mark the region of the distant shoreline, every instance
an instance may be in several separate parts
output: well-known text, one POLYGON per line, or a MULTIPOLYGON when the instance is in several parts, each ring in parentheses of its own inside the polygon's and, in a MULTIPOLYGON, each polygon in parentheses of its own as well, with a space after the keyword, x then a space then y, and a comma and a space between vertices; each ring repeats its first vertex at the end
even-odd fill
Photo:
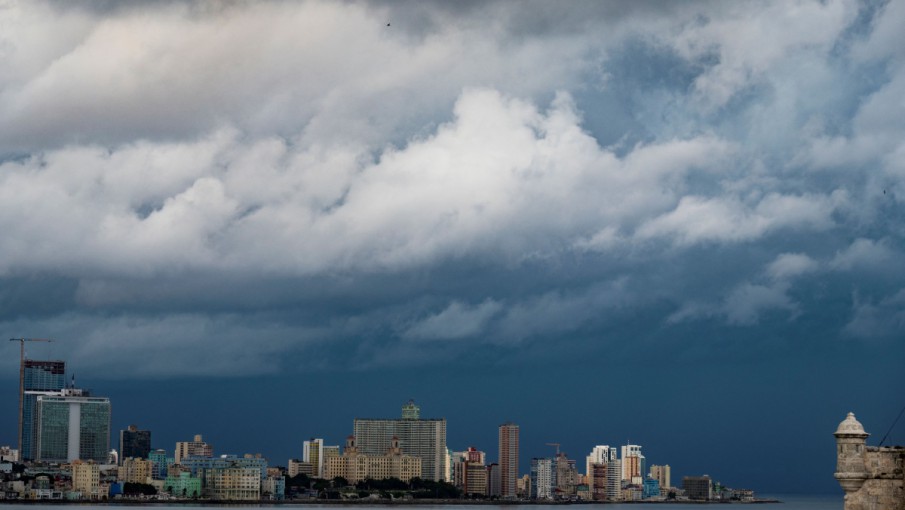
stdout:
POLYGON ((690 500, 652 500, 608 502, 594 501, 502 501, 431 499, 399 500, 369 500, 365 499, 355 500, 316 499, 304 500, 263 501, 225 500, 131 500, 115 499, 102 501, 80 500, 32 500, 0 499, 0 504, 51 505, 150 506, 243 506, 254 507, 298 505, 378 506, 389 505, 423 505, 427 506, 460 505, 508 506, 527 505, 599 505, 622 504, 652 504, 675 505, 700 504, 711 505, 742 505, 783 503, 777 499, 756 499, 752 501, 712 501, 690 500))

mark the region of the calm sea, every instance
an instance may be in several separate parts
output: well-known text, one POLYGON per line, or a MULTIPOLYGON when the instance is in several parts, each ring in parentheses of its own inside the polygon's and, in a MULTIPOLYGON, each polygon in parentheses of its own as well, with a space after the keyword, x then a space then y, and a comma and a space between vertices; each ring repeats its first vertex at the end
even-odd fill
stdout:
MULTIPOLYGON (((843 510, 843 495, 765 495, 761 497, 781 500, 782 504, 756 505, 752 506, 744 505, 692 504, 685 503, 679 504, 643 504, 645 503, 569 506, 577 510, 600 507, 610 510, 687 510, 698 509, 715 510, 723 508, 761 510, 843 510)), ((515 505, 498 506, 492 505, 412 505, 392 506, 406 510, 458 510, 537 510, 563 508, 559 506, 515 505)), ((301 510, 335 510, 340 507, 354 509, 372 508, 377 509, 388 509, 390 505, 365 505, 359 504, 344 506, 334 504, 326 505, 307 504, 303 505, 265 505, 258 506, 272 508, 295 508, 301 510)), ((0 506, 0 510, 35 510, 41 508, 59 510, 69 505, 5 504, 0 506)), ((136 510, 136 505, 94 505, 86 504, 73 507, 79 510, 136 510)), ((178 508, 180 510, 201 509, 210 509, 213 505, 172 505, 157 504, 146 507, 152 509, 178 508)), ((224 505, 224 507, 239 508, 247 508, 252 505, 224 505)))

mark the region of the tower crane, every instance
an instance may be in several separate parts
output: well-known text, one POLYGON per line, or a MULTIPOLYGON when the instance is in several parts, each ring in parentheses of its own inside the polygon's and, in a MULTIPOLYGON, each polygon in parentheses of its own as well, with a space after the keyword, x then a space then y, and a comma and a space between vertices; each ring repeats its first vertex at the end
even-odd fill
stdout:
POLYGON ((20 360, 19 383, 19 397, 18 430, 18 444, 19 454, 22 455, 23 441, 23 416, 24 394, 24 372, 25 350, 25 342, 52 342, 52 339, 28 338, 12 338, 8 341, 15 342, 20 342, 20 360))
POLYGON ((556 450, 556 456, 559 457, 560 453, 560 443, 544 443, 548 446, 555 446, 556 450))

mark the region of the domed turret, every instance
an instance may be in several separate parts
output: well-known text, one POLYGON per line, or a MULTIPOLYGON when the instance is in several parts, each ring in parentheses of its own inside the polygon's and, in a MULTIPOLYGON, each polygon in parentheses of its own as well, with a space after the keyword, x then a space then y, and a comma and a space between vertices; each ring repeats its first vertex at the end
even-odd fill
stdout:
POLYGON ((862 486, 868 475, 866 463, 866 440, 869 435, 864 429, 861 423, 855 418, 854 414, 850 412, 845 419, 839 425, 835 433, 837 448, 837 467, 834 475, 846 493, 855 492, 862 486))

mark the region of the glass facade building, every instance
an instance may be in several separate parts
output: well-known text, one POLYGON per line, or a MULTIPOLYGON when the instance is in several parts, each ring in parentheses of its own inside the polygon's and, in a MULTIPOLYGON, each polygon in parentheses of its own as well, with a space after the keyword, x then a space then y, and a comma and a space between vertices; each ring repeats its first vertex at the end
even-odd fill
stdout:
POLYGON ((130 425, 127 430, 120 430, 120 456, 121 462, 128 458, 146 459, 151 451, 151 431, 147 430, 140 430, 134 425, 130 425))
POLYGON ((36 440, 36 399, 39 394, 51 394, 58 393, 65 388, 65 361, 58 361, 23 360, 23 380, 22 411, 23 415, 21 419, 22 427, 20 434, 22 445, 20 456, 21 460, 34 460, 36 456, 35 448, 36 440))
POLYGON ((90 397, 77 394, 65 395, 40 395, 36 396, 37 422, 36 460, 63 462, 77 460, 93 460, 100 463, 105 462, 110 448, 110 428, 111 408, 109 399, 101 397, 90 397))

